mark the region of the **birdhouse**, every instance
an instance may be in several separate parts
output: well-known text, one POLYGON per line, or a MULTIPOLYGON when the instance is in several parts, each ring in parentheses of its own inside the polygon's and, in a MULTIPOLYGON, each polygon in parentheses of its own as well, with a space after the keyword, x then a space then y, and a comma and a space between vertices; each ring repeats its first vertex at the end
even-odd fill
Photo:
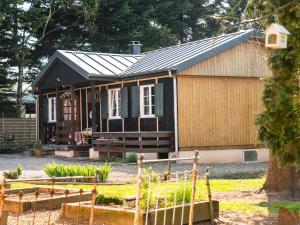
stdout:
POLYGON ((266 29, 265 34, 266 32, 265 46, 271 48, 279 49, 286 48, 287 46, 287 38, 290 33, 284 26, 277 24, 273 23, 266 29))

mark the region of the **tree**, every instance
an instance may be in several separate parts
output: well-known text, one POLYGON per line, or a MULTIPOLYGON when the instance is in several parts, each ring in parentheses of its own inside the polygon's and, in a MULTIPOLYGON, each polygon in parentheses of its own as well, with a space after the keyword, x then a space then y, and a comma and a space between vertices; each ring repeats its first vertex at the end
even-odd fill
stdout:
POLYGON ((198 0, 158 0, 153 4, 155 16, 157 23, 170 28, 173 34, 175 34, 178 40, 182 43, 193 40, 197 40, 202 38, 209 37, 217 33, 217 31, 219 28, 218 22, 211 18, 212 15, 218 14, 221 6, 220 1, 198 0))
MULTIPOLYGON (((23 85, 25 81, 31 83, 43 64, 43 60, 47 59, 58 48, 66 48, 71 49, 78 48, 82 49, 85 44, 84 38, 86 37, 86 27, 81 26, 85 24, 84 16, 87 15, 86 10, 90 3, 86 1, 66 0, 37 0, 31 1, 27 0, 13 0, 6 4, 1 4, 0 38, 1 42, 0 55, 0 76, 5 77, 13 83, 17 83, 17 114, 21 115, 23 91, 23 85)), ((87 21, 91 22, 93 13, 87 17, 87 21)))
POLYGON ((300 105, 299 86, 300 64, 300 25, 299 21, 300 15, 300 3, 296 0, 285 1, 270 0, 253 1, 248 7, 248 11, 249 15, 262 17, 261 24, 265 27, 272 22, 276 22, 281 24, 289 30, 291 34, 288 40, 288 45, 287 49, 277 50, 271 50, 269 56, 269 64, 273 72, 273 76, 266 80, 263 96, 263 102, 266 110, 258 116, 257 121, 259 128, 259 139, 267 145, 271 151, 271 158, 266 182, 264 188, 268 190, 284 191, 288 191, 293 194, 300 191, 299 182, 297 182, 300 176, 297 170, 300 165, 300 105))

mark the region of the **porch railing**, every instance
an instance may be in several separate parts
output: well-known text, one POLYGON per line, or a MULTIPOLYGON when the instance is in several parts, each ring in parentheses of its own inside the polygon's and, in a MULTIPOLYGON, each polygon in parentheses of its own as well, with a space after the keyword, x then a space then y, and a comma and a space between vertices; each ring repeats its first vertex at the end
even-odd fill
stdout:
POLYGON ((154 152, 165 153, 174 151, 174 132, 170 131, 161 131, 157 132, 153 131, 149 131, 147 132, 93 132, 92 136, 94 149, 103 152, 140 152, 149 153, 154 152))

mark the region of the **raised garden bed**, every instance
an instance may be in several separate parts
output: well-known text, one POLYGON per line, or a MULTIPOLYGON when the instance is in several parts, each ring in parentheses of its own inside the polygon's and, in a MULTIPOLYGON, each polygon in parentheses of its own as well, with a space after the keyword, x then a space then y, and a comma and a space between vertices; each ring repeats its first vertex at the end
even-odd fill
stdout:
MULTIPOLYGON (((96 205, 94 209, 94 218, 96 223, 103 223, 113 225, 132 225, 134 220, 134 209, 130 208, 123 208, 119 206, 100 206, 96 205)), ((66 218, 71 219, 76 219, 78 214, 77 213, 80 206, 80 214, 81 218, 86 219, 90 218, 91 205, 88 201, 80 205, 73 203, 62 204, 62 213, 66 218)), ((203 201, 195 203, 194 212, 194 222, 198 222, 210 220, 209 205, 208 201, 203 201)), ((172 224, 173 211, 173 207, 159 209, 157 215, 157 225, 163 225, 164 217, 165 209, 166 211, 166 224, 172 224)), ((175 210, 175 225, 181 225, 182 206, 177 206, 175 210)), ((183 224, 187 224, 188 222, 190 205, 186 204, 184 211, 184 215, 183 224)), ((154 225, 155 214, 155 210, 150 210, 148 220, 148 225, 154 225)), ((219 214, 219 201, 213 201, 214 215, 215 218, 218 218, 219 214)), ((140 215, 139 222, 140 225, 145 225, 146 212, 142 211, 140 215)))
MULTIPOLYGON (((6 199, 5 197, 4 210, 11 212, 18 212, 20 207, 20 212, 26 211, 32 209, 36 206, 36 209, 49 209, 50 201, 51 197, 50 193, 51 191, 51 187, 27 187, 29 188, 10 189, 5 191, 6 199), (20 203, 18 193, 20 193, 21 190, 24 194, 20 203), (39 193, 37 201, 35 199, 35 193, 38 189, 39 193)), ((62 203, 68 203, 82 201, 86 201, 91 200, 91 191, 84 191, 80 198, 79 190, 75 189, 68 189, 69 191, 68 197, 66 199, 65 192, 66 189, 62 188, 54 188, 54 194, 52 198, 51 209, 57 209, 61 207, 62 203)))
POLYGON ((3 211, 2 213, 2 217, 0 219, 0 225, 7 225, 8 217, 8 212, 7 211, 3 211))

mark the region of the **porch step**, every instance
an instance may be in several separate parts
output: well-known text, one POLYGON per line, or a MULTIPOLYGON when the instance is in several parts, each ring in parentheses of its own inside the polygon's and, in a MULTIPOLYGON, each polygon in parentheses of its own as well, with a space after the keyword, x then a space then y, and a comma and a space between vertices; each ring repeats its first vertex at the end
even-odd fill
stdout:
POLYGON ((69 157, 67 158, 78 157, 89 157, 89 150, 91 147, 91 145, 55 145, 55 155, 60 156, 69 157))

